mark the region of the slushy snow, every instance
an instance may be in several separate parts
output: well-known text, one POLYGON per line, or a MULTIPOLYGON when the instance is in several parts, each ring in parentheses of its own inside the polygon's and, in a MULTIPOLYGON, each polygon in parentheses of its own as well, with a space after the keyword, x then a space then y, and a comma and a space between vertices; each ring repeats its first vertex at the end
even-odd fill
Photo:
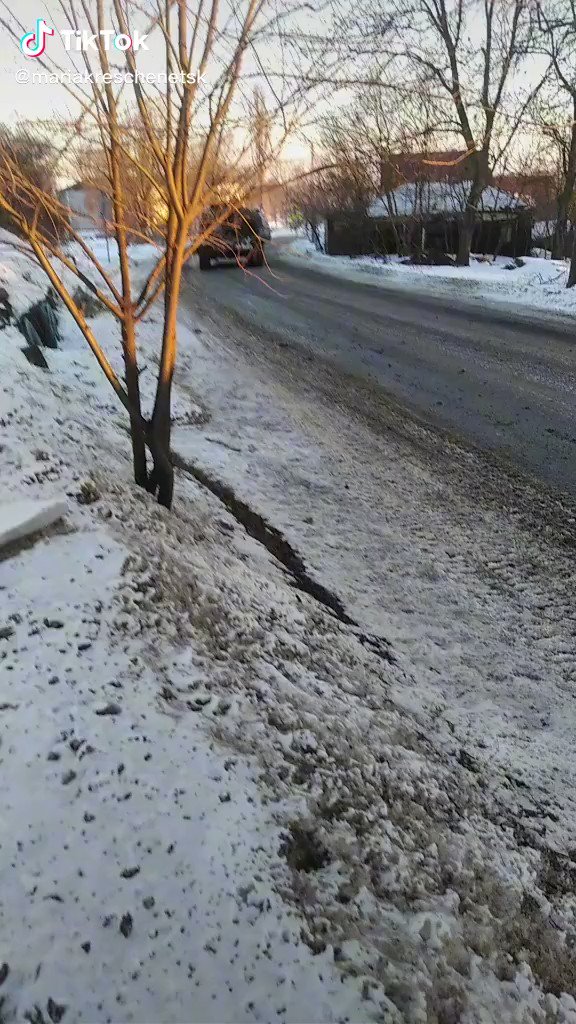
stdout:
MULTIPOLYGON (((4 500, 58 501, 66 494, 67 512, 58 531, 10 549, 0 564, 0 768, 4 795, 0 851, 0 1015, 3 1021, 197 1021, 385 1021, 389 1024, 575 1024, 573 861, 531 837, 516 806, 499 795, 500 768, 453 755, 423 716, 396 697, 419 686, 406 655, 383 658, 317 602, 297 590, 283 569, 188 472, 179 471, 172 515, 132 484, 124 415, 76 329, 63 317, 61 348, 47 353, 49 372, 28 365, 19 351, 23 340, 11 328, 0 333, 0 378, 3 430, 0 464, 4 500)), ((208 434, 207 416, 219 417, 195 372, 199 323, 181 323, 180 411, 192 419, 178 427, 176 442, 190 456, 195 432, 208 434)), ((145 361, 153 361, 160 332, 155 312, 140 333, 145 361)), ((118 364, 117 335, 110 316, 102 313, 93 324, 118 364)), ((254 500, 266 499, 263 463, 251 482, 254 500)), ((208 353, 212 368, 229 369, 208 353)), ((221 449, 209 441, 203 453, 221 449)))

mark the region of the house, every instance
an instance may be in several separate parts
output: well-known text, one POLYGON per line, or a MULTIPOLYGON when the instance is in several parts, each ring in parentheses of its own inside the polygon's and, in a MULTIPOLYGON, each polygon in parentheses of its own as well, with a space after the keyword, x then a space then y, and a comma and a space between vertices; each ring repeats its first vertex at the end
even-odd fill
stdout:
MULTIPOLYGON (((459 227, 466 207, 471 186, 470 180, 431 181, 423 180, 403 184, 387 192, 371 204, 365 217, 356 219, 353 224, 345 218, 332 218, 327 221, 326 251, 333 255, 442 253, 455 253, 458 248, 459 227)), ((493 185, 488 185, 481 194, 472 246, 473 252, 520 256, 530 251, 532 219, 531 207, 526 201, 493 185)))
POLYGON ((71 229, 79 233, 88 233, 109 234, 113 220, 112 204, 109 196, 92 183, 78 182, 58 192, 58 197, 63 204, 68 207, 71 229))
POLYGON ((407 152, 383 155, 380 162, 380 193, 388 192, 407 182, 434 181, 461 181, 470 177, 471 154, 465 150, 450 149, 452 150, 423 151, 413 153, 407 152))
POLYGON ((557 215, 557 199, 559 184, 554 174, 549 173, 519 174, 503 174, 494 177, 494 184, 500 188, 517 195, 532 207, 534 220, 538 222, 553 222, 557 215))

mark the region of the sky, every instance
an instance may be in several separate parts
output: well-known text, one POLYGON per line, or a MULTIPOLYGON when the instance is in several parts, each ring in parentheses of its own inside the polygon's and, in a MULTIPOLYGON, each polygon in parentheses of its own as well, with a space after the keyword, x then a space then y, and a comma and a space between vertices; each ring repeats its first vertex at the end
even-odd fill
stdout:
MULTIPOLYGON (((57 86, 44 86, 31 83, 25 84, 16 82, 16 71, 26 68, 31 70, 35 62, 25 58, 5 27, 0 26, 0 72, 2 83, 0 94, 0 121, 15 124, 20 123, 24 120, 36 118, 48 118, 55 114, 66 116, 72 109, 63 89, 57 86)), ((12 7, 18 18, 30 32, 35 26, 36 19, 41 16, 54 27, 64 27, 62 14, 57 13, 56 4, 52 9, 55 13, 51 14, 51 8, 38 0, 18 0, 17 4, 12 0, 12 7)), ((54 39, 47 41, 51 52, 66 57, 65 51, 61 42, 54 39)))
MULTIPOLYGON (((49 119, 55 116, 67 120, 73 120, 79 111, 61 85, 16 82, 18 73, 40 71, 39 62, 25 57, 6 29, 0 25, 0 71, 2 88, 0 88, 0 123, 18 124, 33 119, 49 119)), ((28 31, 34 30, 37 17, 42 17, 58 30, 67 27, 57 4, 52 0, 46 5, 39 0, 11 0, 18 17, 28 31)), ((308 123, 298 136, 291 139, 282 155, 286 161, 310 166, 312 147, 317 130, 310 124, 311 118, 307 118, 308 123)), ((138 68, 144 72, 158 72, 164 70, 164 57, 161 36, 158 32, 147 40, 149 50, 138 54, 138 68)), ((58 60, 61 66, 72 69, 71 57, 78 68, 82 67, 80 54, 66 52, 62 39, 57 35, 47 40, 46 52, 58 60)), ((280 67, 280 51, 271 40, 263 54, 269 68, 280 67)), ((302 24, 307 30, 318 28, 319 20, 316 12, 310 4, 311 13, 302 24)), ((329 103, 317 103, 313 113, 317 117, 329 109, 329 103)), ((249 54, 247 71, 253 73, 258 69, 249 54)), ((246 87, 249 96, 256 79, 252 78, 246 87)), ((537 73, 533 65, 528 74, 529 79, 537 73)), ((116 65, 123 65, 124 58, 116 56, 116 65)), ((342 102, 346 97, 341 94, 332 103, 342 102)), ((234 0, 223 0, 223 9, 234 0)), ((209 86, 211 69, 208 65, 207 76, 209 86)), ((213 81, 217 74, 217 68, 212 68, 213 81)), ((195 8, 195 0, 189 0, 191 9, 195 8)), ((277 0, 269 0, 272 7, 277 0)))
MULTIPOLYGON (((4 88, 0 91, 0 121, 16 123, 28 118, 47 118, 55 114, 65 115, 75 110, 61 85, 39 85, 32 82, 25 84, 16 82, 16 71, 40 71, 36 60, 25 57, 6 29, 0 25, 0 65, 4 88)), ((57 4, 44 3, 40 0, 18 0, 17 4, 12 0, 12 7, 17 18, 31 32, 35 27, 36 19, 41 17, 56 30, 55 36, 47 40, 46 54, 58 61, 63 68, 73 69, 72 59, 78 69, 83 69, 82 54, 66 51, 63 40, 58 36, 58 31, 69 27, 57 4)), ((160 38, 158 33, 146 41, 150 52, 140 51, 138 57, 138 66, 144 72, 157 72, 163 69, 162 50, 154 40, 160 38)), ((111 61, 116 56, 117 65, 123 64, 124 58, 110 50, 111 61)), ((85 18, 80 18, 80 27, 88 31, 88 24, 85 18)), ((82 12, 79 2, 76 7, 82 12)), ((93 59, 98 56, 93 51, 93 59)))
MULTIPOLYGON (((70 120, 77 116, 78 110, 62 85, 16 81, 26 72, 38 72, 42 70, 37 60, 25 57, 6 28, 0 25, 0 72, 2 88, 0 88, 0 122, 15 125, 27 120, 59 118, 70 120)), ((46 41, 46 53, 58 61, 62 67, 73 70, 72 59, 78 69, 83 68, 81 54, 66 52, 63 41, 58 35, 58 30, 68 26, 57 4, 45 4, 38 0, 18 0, 17 4, 12 0, 13 11, 28 31, 34 30, 37 17, 42 17, 52 27, 56 28, 56 35, 46 41)), ((138 67, 143 73, 164 71, 164 51, 160 34, 156 33, 147 40, 148 52, 140 51, 138 57, 138 67)), ((286 160, 309 160, 310 147, 300 138, 294 138, 287 146, 283 155, 286 160)), ((124 58, 116 54, 116 65, 123 66, 124 58)), ((207 70, 207 81, 210 82, 210 66, 207 70)), ((89 27, 81 22, 81 27, 89 27)))

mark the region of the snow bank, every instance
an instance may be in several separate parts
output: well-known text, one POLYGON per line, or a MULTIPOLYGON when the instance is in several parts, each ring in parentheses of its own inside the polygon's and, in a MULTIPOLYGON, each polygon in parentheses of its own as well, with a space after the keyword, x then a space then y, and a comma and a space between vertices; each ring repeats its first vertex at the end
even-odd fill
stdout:
POLYGON ((45 529, 63 517, 66 512, 66 502, 62 500, 37 501, 28 499, 17 501, 0 503, 0 548, 17 540, 21 540, 32 534, 45 529))
POLYGON ((497 257, 494 261, 473 257, 469 267, 431 267, 406 265, 395 255, 386 259, 368 256, 354 257, 329 256, 318 252, 310 241, 299 239, 288 246, 282 255, 291 260, 304 261, 322 271, 346 279, 367 282, 380 286, 457 296, 472 300, 483 300, 543 310, 551 313, 568 314, 576 313, 576 288, 566 289, 569 266, 567 261, 559 261, 536 257, 523 257, 524 266, 516 267, 509 257, 497 257))
MULTIPOLYGON (((1 562, 0 602, 0 771, 2 775, 4 836, 0 849, 0 975, 2 1020, 61 1020, 66 1024, 89 1020, 225 1022, 373 1019, 377 1005, 364 997, 362 977, 344 982, 330 946, 314 951, 303 935, 307 919, 281 893, 291 888, 291 873, 281 848, 285 833, 260 779, 263 763, 243 753, 235 728, 249 716, 253 693, 263 682, 248 650, 243 657, 233 649, 255 629, 260 637, 269 614, 265 602, 252 609, 257 594, 268 593, 271 622, 279 599, 284 622, 292 621, 294 598, 270 567, 253 577, 216 507, 192 483, 181 480, 173 517, 132 485, 121 413, 84 342, 66 318, 61 349, 50 353, 51 373, 22 368, 16 331, 0 331, 0 393, 4 426, 0 458, 5 497, 12 500, 10 529, 55 510, 54 487, 68 494, 67 533, 18 552, 1 562), (232 670, 241 689, 225 681, 232 670)), ((156 347, 157 325, 149 325, 149 358, 156 347)), ((103 314, 99 329, 113 337, 112 319, 103 314)))
MULTIPOLYGON (((19 317, 35 303, 45 298, 50 285, 49 279, 37 262, 29 245, 6 229, 0 229, 0 287, 5 288, 15 317, 19 317)), ((107 273, 117 274, 119 264, 117 247, 113 239, 107 239, 101 235, 88 233, 84 237, 90 249, 107 273)), ((141 273, 158 254, 158 248, 152 243, 138 243, 130 247, 133 266, 141 273)), ((67 254, 102 288, 106 289, 89 257, 84 254, 79 244, 75 242, 66 247, 67 254)), ((65 268, 58 266, 67 287, 73 293, 81 284, 78 278, 65 268)))
MULTIPOLYGON (((146 651, 136 593, 121 569, 131 551, 85 517, 81 531, 27 551, 3 564, 0 623, 8 613, 19 617, 9 638, 1 642, 5 656, 0 696, 0 720, 4 842, 0 854, 2 890, 0 961, 10 967, 3 989, 3 1020, 23 1020, 38 1007, 47 1021, 64 1011, 63 1022, 106 1021, 180 1021, 325 1020, 328 1005, 355 1020, 365 1019, 357 984, 344 987, 328 952, 316 958, 299 938, 300 921, 274 890, 269 864, 277 861, 278 831, 260 799, 253 766, 244 756, 216 745, 202 719, 219 720, 199 704, 206 680, 195 651, 183 669, 196 712, 163 695, 146 651)), ((156 670, 163 673, 170 647, 160 650, 156 670)))
MULTIPOLYGON (((118 249, 114 238, 98 234, 89 234, 83 233, 83 238, 91 251, 107 272, 117 270, 119 265, 118 249)), ((143 262, 151 259, 158 255, 159 249, 152 242, 148 243, 141 242, 130 245, 130 252, 133 265, 138 266, 143 262)), ((67 253, 86 269, 90 268, 91 262, 77 242, 71 242, 67 247, 67 253)))
POLYGON ((44 272, 35 260, 32 252, 27 244, 5 229, 0 229, 0 287, 6 290, 14 314, 17 318, 35 303, 45 298, 50 283, 44 272))
MULTIPOLYGON (((56 488, 69 496, 68 532, 3 561, 0 594, 0 749, 5 839, 0 846, 0 970, 3 1018, 13 1020, 251 1022, 370 1021, 411 1024, 440 1021, 575 1024, 576 1002, 561 989, 574 977, 572 894, 543 883, 543 854, 526 842, 508 805, 497 801, 490 778, 443 750, 414 714, 391 699, 414 683, 407 668, 380 658, 314 600, 294 589, 277 563, 186 470, 178 474, 176 503, 171 516, 132 484, 124 415, 78 333, 65 320, 62 348, 51 354, 50 376, 33 368, 22 374, 10 331, 0 333, 0 383, 4 426, 0 459, 8 496, 43 500, 56 488)), ((192 325, 181 327, 181 396, 191 401, 197 345, 192 325)), ((139 335, 144 357, 152 361, 158 345, 158 313, 153 313, 139 335)), ((114 353, 118 335, 109 315, 94 322, 114 353)))

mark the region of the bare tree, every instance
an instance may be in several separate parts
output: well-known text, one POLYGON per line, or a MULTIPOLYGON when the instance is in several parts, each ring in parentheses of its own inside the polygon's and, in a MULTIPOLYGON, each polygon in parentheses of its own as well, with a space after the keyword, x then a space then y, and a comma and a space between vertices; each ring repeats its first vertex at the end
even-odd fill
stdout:
MULTIPOLYGON (((0 126, 0 147, 9 157, 12 166, 18 169, 17 175, 3 182, 5 197, 22 217, 32 217, 36 209, 36 204, 28 189, 22 189, 19 184, 22 177, 34 184, 35 188, 53 198, 56 196, 56 174, 57 154, 51 138, 52 126, 41 123, 36 125, 29 124, 14 128, 6 125, 0 126)), ((44 210, 39 216, 42 230, 51 237, 57 235, 59 229, 65 232, 66 224, 57 224, 44 210)), ((0 207, 0 226, 14 227, 13 220, 0 207)))
MULTIPOLYGON (((576 181, 576 0, 550 0, 538 3, 537 11, 542 47, 551 62, 554 76, 555 100, 549 111, 549 117, 544 120, 544 130, 560 157, 561 179, 557 197, 557 213, 552 246, 552 258, 561 258, 566 255, 566 247, 569 221, 574 219, 576 181)), ((576 240, 568 282, 568 288, 576 285, 576 240)))
POLYGON ((566 100, 566 95, 558 89, 553 78, 531 110, 530 139, 526 154, 522 154, 522 168, 538 168, 543 180, 547 181, 547 192, 544 216, 537 216, 539 236, 546 240, 552 258, 559 259, 568 256, 569 240, 569 223, 573 216, 572 201, 574 194, 571 160, 573 118, 566 100))
POLYGON ((542 84, 542 76, 522 95, 517 85, 516 75, 529 54, 534 32, 535 18, 531 0, 411 0, 407 3, 391 0, 382 3, 366 0, 360 5, 355 21, 356 31, 352 44, 356 54, 363 51, 371 58, 384 55, 392 59, 394 72, 389 78, 391 89, 418 96, 436 106, 435 131, 437 139, 453 142, 455 136, 460 138, 468 155, 470 187, 460 226, 457 259, 458 265, 468 265, 473 234, 482 192, 490 181, 494 167, 510 147, 529 103, 542 84))
POLYGON ((323 119, 320 126, 320 138, 325 152, 334 154, 337 162, 356 164, 365 168, 365 174, 371 181, 374 194, 385 191, 389 184, 389 171, 397 156, 426 148, 434 132, 434 112, 424 97, 416 96, 395 87, 390 80, 381 77, 378 71, 372 70, 368 82, 356 91, 352 103, 323 119))
MULTIPOLYGON (((148 237, 161 238, 167 217, 167 208, 163 193, 163 181, 158 169, 156 158, 148 142, 146 130, 136 110, 122 120, 120 127, 123 150, 128 156, 121 161, 120 172, 124 194, 129 197, 126 219, 129 236, 137 241, 148 237)), ((105 196, 112 200, 114 186, 111 178, 108 156, 100 138, 96 137, 74 147, 67 157, 67 169, 70 176, 86 185, 92 185, 105 196)), ((161 125, 157 124, 156 131, 158 138, 162 137, 161 125)))
POLYGON ((263 205, 264 198, 265 172, 270 163, 271 141, 271 129, 270 116, 267 109, 265 96, 261 86, 255 86, 251 108, 251 131, 252 157, 256 183, 256 195, 259 206, 263 205))
MULTIPOLYGON (((267 49, 298 5, 273 3, 269 0, 244 0, 230 7, 217 0, 60 0, 60 7, 72 32, 86 27, 96 42, 96 51, 85 50, 70 59, 82 59, 85 76, 66 77, 66 70, 46 55, 34 60, 34 70, 57 76, 77 107, 77 117, 61 129, 63 162, 74 148, 98 147, 104 158, 101 170, 112 200, 112 230, 118 250, 120 283, 115 280, 79 231, 70 234, 92 270, 79 267, 67 248, 50 237, 41 225, 46 215, 57 224, 67 223, 68 211, 63 203, 35 182, 0 139, 0 208, 28 243, 52 285, 72 315, 129 416, 135 480, 170 508, 173 494, 173 469, 170 455, 172 386, 177 354, 177 319, 183 266, 229 213, 232 205, 252 190, 252 176, 246 130, 239 115, 238 92, 250 76, 266 81, 266 66, 258 48, 267 49), (135 233, 131 177, 127 167, 147 189, 147 200, 156 212, 148 218, 148 228, 161 233, 157 260, 141 288, 135 285, 128 246, 135 233), (62 268, 75 275, 95 294, 119 323, 125 371, 123 381, 118 378, 99 338, 78 305, 62 268), (138 328, 154 302, 162 299, 163 322, 154 405, 150 417, 143 416, 139 382, 138 328), (164 83, 150 82, 139 66, 139 54, 131 47, 112 56, 104 42, 111 29, 130 40, 138 29, 155 39, 164 72, 164 83), (234 164, 227 169, 233 180, 233 198, 208 225, 204 215, 212 202, 221 153, 231 133, 238 137, 234 164), (16 182, 19 194, 29 197, 26 209, 12 201, 7 182, 16 182), (132 110, 126 93, 132 92, 132 110), (137 134, 128 127, 137 123, 137 134)), ((296 122, 305 91, 303 83, 282 78, 282 60, 272 92, 274 113, 281 118, 275 145, 280 147, 296 122)), ((4 24, 17 42, 26 28, 4 3, 4 24)))

